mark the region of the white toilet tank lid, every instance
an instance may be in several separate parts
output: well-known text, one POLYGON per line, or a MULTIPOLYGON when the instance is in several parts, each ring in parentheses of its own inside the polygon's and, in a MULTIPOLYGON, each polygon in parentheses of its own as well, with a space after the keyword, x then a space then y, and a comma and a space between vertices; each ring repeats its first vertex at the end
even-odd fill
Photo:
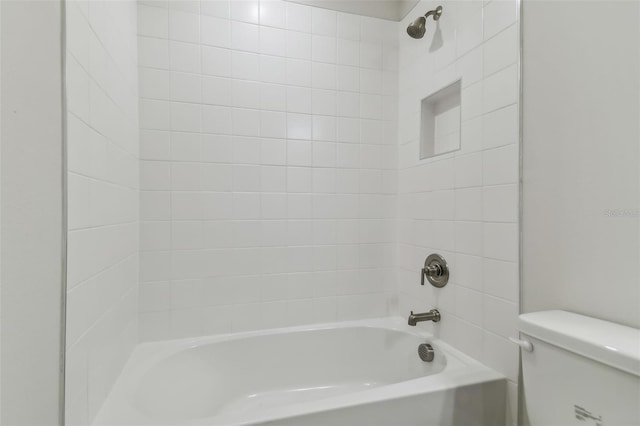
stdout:
POLYGON ((519 316, 519 328, 522 333, 572 352, 635 375, 640 377, 640 330, 638 329, 594 318, 559 310, 552 310, 523 314, 519 316))

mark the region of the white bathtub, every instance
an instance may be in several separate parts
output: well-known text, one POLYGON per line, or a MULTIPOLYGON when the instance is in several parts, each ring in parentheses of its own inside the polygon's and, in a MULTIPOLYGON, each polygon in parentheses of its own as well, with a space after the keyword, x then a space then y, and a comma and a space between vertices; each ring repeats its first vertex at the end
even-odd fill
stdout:
POLYGON ((347 322, 141 344, 137 347, 93 424, 114 426, 119 425, 261 425, 330 426, 475 425, 504 425, 505 380, 502 376, 415 327, 410 327, 400 318, 381 319, 347 322), (418 344, 430 342, 436 350, 434 362, 422 362, 417 353, 418 344))

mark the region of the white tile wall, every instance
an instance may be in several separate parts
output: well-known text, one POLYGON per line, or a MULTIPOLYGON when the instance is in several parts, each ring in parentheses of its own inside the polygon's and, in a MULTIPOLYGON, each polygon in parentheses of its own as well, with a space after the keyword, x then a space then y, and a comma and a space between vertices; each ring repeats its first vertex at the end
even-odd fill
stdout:
MULTIPOLYGON (((443 321, 436 325, 419 325, 431 328, 443 339, 507 376, 511 407, 515 407, 518 355, 517 348, 508 341, 508 337, 517 336, 518 292, 518 51, 519 35, 515 0, 495 0, 488 2, 446 1, 442 3, 444 10, 438 25, 428 21, 426 36, 420 41, 405 36, 405 29, 412 18, 438 5, 431 1, 421 1, 399 26, 399 144, 398 207, 399 211, 397 264, 398 274, 399 313, 404 314, 410 310, 421 311, 436 307, 442 311, 443 321), (418 160, 419 112, 420 100, 459 78, 462 78, 461 108, 462 124, 461 147, 459 151, 422 161, 418 160), (420 287, 419 269, 427 255, 433 251, 444 255, 451 267, 451 280, 446 288, 420 287)), ((507 421, 516 424, 515 408, 510 408, 507 421)))
POLYGON ((140 327, 142 340, 149 340, 335 320, 387 315, 392 298, 396 178, 397 24, 275 0, 259 1, 202 1, 187 9, 178 6, 180 2, 148 2, 138 6, 138 29, 141 142, 141 206, 140 327))
MULTIPOLYGON (((134 1, 91 1, 67 1, 67 73, 66 77, 68 104, 68 170, 69 205, 66 391, 66 410, 67 424, 88 425, 96 414, 137 340, 139 177, 138 102, 136 27, 136 5, 134 1)), ((162 30, 156 26, 157 15, 138 23, 149 32, 162 30)), ((155 117, 146 111, 145 119, 161 123, 163 110, 159 108, 155 117)), ((149 78, 160 83, 166 76, 155 74, 149 78)), ((149 58, 160 55, 151 47, 149 58)))

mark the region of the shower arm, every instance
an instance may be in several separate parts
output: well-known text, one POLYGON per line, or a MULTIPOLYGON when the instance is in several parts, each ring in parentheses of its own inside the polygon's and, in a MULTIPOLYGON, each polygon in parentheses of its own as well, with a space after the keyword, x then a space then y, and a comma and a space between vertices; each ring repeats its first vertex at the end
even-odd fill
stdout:
POLYGON ((442 6, 438 6, 436 9, 428 11, 424 16, 426 20, 427 19, 432 16, 433 16, 434 21, 438 21, 440 17, 442 14, 442 6))

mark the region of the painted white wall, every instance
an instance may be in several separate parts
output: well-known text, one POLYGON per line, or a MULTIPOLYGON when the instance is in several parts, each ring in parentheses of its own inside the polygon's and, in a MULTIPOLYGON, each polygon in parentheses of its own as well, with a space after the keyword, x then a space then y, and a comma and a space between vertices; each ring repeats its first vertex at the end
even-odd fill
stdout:
POLYGON ((418 324, 432 330, 444 340, 505 375, 509 380, 510 422, 515 422, 518 367, 518 350, 507 338, 517 335, 516 326, 518 311, 518 66, 519 36, 516 0, 495 0, 490 2, 468 1, 442 1, 443 13, 437 24, 429 20, 424 38, 416 41, 406 35, 406 27, 420 11, 432 9, 440 3, 424 0, 399 24, 399 101, 398 252, 397 256, 398 274, 399 314, 406 315, 411 310, 421 312, 438 307, 444 318, 439 324, 418 324), (420 107, 422 99, 461 78, 461 150, 420 161, 419 154, 420 107), (451 274, 449 285, 439 290, 430 285, 421 288, 419 271, 429 253, 441 253, 449 263, 451 274))
POLYGON ((0 374, 2 417, 0 421, 3 425, 56 425, 59 419, 61 350, 62 242, 62 143, 61 2, 41 1, 1 1, 0 7, 2 11, 1 34, 1 136, 1 232, 2 236, 1 277, 2 287, 1 328, 2 346, 0 374))
POLYGON ((526 2, 524 9, 524 114, 523 177, 524 181, 523 252, 523 306, 525 312, 549 309, 563 309, 635 327, 640 327, 639 215, 640 203, 639 191, 640 43, 639 2, 610 1, 591 2, 554 1, 550 2, 526 2), (606 9, 606 20, 601 14, 606 9))
POLYGON ((186 2, 144 3, 139 8, 141 151, 141 338, 158 339, 387 315, 391 295, 394 207, 396 184, 396 23, 345 14, 286 1, 186 2))
POLYGON ((67 318, 66 407, 67 424, 88 425, 94 417, 137 341, 139 166, 136 18, 137 8, 135 0, 125 1, 67 1, 67 61, 68 137, 69 236, 67 318))

